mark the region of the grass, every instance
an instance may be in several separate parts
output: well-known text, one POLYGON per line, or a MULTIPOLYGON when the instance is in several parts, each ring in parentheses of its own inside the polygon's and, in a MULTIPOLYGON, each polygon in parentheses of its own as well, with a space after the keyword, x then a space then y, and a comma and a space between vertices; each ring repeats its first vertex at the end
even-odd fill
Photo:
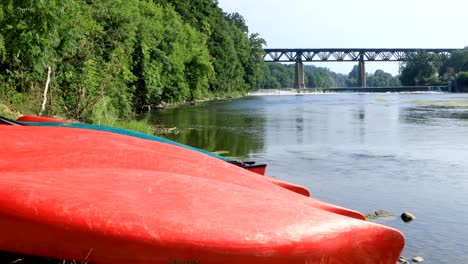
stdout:
POLYGON ((12 111, 10 108, 3 104, 0 104, 0 116, 6 117, 6 118, 14 120, 18 118, 18 117, 22 115, 18 112, 12 111))
MULTIPOLYGON (((164 134, 163 130, 164 131, 169 130, 169 133, 174 131, 170 129, 159 129, 149 124, 148 117, 141 120, 125 119, 107 119, 103 118, 97 124, 101 125, 114 127, 126 129, 135 131, 147 134, 164 134)), ((0 104, 0 116, 13 120, 15 120, 19 117, 23 115, 23 114, 17 111, 12 110, 11 108, 4 104, 0 104)), ((57 119, 63 119, 62 117, 57 119)))
POLYGON ((217 151, 213 151, 213 153, 220 155, 226 155, 230 153, 230 151, 224 150, 221 150, 217 151))
POLYGON ((146 118, 142 120, 118 120, 111 126, 116 127, 131 130, 147 134, 152 134, 155 132, 154 131, 146 118))

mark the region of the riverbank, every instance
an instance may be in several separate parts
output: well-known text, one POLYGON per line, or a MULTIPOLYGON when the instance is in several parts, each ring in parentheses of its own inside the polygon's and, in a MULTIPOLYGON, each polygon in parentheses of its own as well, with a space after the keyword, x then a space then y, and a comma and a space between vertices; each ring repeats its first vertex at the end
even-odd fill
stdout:
MULTIPOLYGON (((123 118, 116 116, 115 112, 105 109, 101 109, 85 120, 81 120, 68 117, 63 114, 58 114, 52 110, 48 110, 44 116, 46 116, 67 122, 78 123, 86 123, 121 128, 149 134, 160 135, 175 134, 179 133, 177 127, 171 126, 169 127, 163 124, 156 124, 150 119, 151 111, 158 109, 163 109, 174 108, 212 102, 229 100, 243 97, 247 94, 234 93, 224 97, 218 96, 185 102, 173 103, 169 103, 163 102, 157 105, 147 106, 139 111, 138 113, 134 112, 130 116, 123 118)), ((11 104, 7 104, 0 102, 0 116, 13 120, 15 120, 24 115, 38 115, 37 109, 38 101, 25 100, 24 103, 11 104)))

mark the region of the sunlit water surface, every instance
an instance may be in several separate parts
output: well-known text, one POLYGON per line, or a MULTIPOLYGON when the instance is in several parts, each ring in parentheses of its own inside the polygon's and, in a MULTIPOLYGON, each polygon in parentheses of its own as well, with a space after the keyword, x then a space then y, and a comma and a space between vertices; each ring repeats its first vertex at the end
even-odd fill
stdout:
POLYGON ((468 94, 405 94, 336 94, 260 96, 158 111, 153 116, 155 122, 162 123, 167 127, 176 127, 180 133, 167 136, 173 140, 228 156, 251 159, 269 164, 267 174, 279 179, 302 185, 310 189, 313 196, 326 201, 367 213, 382 209, 394 213, 395 217, 377 219, 377 222, 399 229, 404 233, 407 241, 403 255, 407 257, 422 256, 426 263, 468 263, 468 94), (405 224, 398 218, 406 210, 418 217, 412 222, 405 224))

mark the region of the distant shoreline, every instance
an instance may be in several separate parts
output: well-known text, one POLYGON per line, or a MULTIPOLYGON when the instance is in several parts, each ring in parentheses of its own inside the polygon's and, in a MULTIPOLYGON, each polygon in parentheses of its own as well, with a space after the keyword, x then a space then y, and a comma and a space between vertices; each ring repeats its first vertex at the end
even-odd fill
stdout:
POLYGON ((261 89, 249 92, 246 96, 256 96, 279 95, 292 95, 315 94, 341 94, 345 93, 362 94, 389 93, 447 93, 446 87, 424 87, 379 87, 361 88, 357 87, 343 88, 315 88, 297 89, 293 88, 275 89, 261 89))

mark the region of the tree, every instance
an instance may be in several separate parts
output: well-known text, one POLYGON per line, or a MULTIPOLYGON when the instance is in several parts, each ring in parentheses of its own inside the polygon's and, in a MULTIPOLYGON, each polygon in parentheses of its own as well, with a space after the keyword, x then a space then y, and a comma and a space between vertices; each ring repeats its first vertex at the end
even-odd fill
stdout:
POLYGON ((335 77, 331 71, 328 68, 318 67, 306 65, 304 69, 306 80, 306 87, 313 88, 324 88, 337 87, 335 77))
POLYGON ((249 58, 247 62, 244 66, 246 75, 245 80, 250 89, 256 88, 260 82, 264 77, 264 72, 263 67, 265 63, 263 59, 264 53, 263 46, 266 45, 265 40, 259 37, 259 34, 251 34, 249 37, 250 47, 249 58))
POLYGON ((348 79, 346 81, 346 87, 358 87, 359 85, 359 69, 357 65, 355 65, 348 75, 348 79))
MULTIPOLYGON (((264 79, 256 86, 259 88, 292 88, 294 84, 295 64, 266 63, 264 67, 264 79)), ((344 87, 346 78, 346 76, 342 74, 338 74, 331 71, 328 68, 318 67, 311 65, 305 65, 304 70, 306 87, 313 88, 344 87)))
POLYGON ((208 49, 213 70, 212 78, 209 79, 209 89, 211 93, 219 93, 223 94, 235 92, 239 92, 243 93, 255 87, 261 78, 263 62, 263 49, 264 41, 255 34, 249 34, 248 29, 242 16, 238 13, 226 14, 218 7, 217 1, 209 0, 194 0, 189 2, 182 0, 158 0, 157 2, 163 4, 165 7, 172 6, 177 13, 179 13, 183 20, 205 36, 208 49))
POLYGON ((468 47, 465 47, 465 48, 461 50, 457 50, 453 52, 452 53, 449 59, 445 61, 440 70, 443 73, 448 73, 452 74, 465 71, 468 71, 468 47))
POLYGON ((398 78, 394 77, 389 73, 387 73, 382 70, 376 70, 374 74, 369 75, 367 79, 367 83, 369 87, 385 87, 396 86, 400 86, 401 84, 398 78))
POLYGON ((465 49, 454 51, 451 56, 444 65, 443 69, 445 69, 447 74, 445 75, 449 75, 453 78, 450 80, 455 80, 459 88, 464 88, 468 87, 468 47, 463 48, 465 49), (454 79, 453 76, 457 76, 454 79))
MULTIPOLYGON (((4 54, 5 52, 4 39, 1 33, 0 36, 0 61, 4 60, 3 59, 4 54)), ((1 5, 0 7, 0 24, 2 24, 3 16, 3 9, 1 5)))
POLYGON ((0 36, 2 36, 0 44, 0 51, 4 58, 1 63, 0 68, 0 74, 4 75, 9 83, 15 83, 16 91, 28 91, 32 88, 38 88, 42 82, 38 80, 45 79, 44 74, 47 67, 54 67, 57 61, 56 49, 60 42, 59 29, 65 10, 70 3, 70 1, 43 0, 45 1, 1 1, 0 6, 0 19, 0 36), (6 47, 2 44, 5 40, 9 43, 6 47))
POLYGON ((438 79, 438 63, 440 63, 437 59, 428 53, 421 50, 412 56, 404 63, 400 67, 400 80, 402 84, 407 86, 424 85, 433 85, 437 83, 438 79))
POLYGON ((465 72, 460 72, 458 75, 457 80, 459 88, 460 87, 468 87, 468 71, 463 71, 465 72))

